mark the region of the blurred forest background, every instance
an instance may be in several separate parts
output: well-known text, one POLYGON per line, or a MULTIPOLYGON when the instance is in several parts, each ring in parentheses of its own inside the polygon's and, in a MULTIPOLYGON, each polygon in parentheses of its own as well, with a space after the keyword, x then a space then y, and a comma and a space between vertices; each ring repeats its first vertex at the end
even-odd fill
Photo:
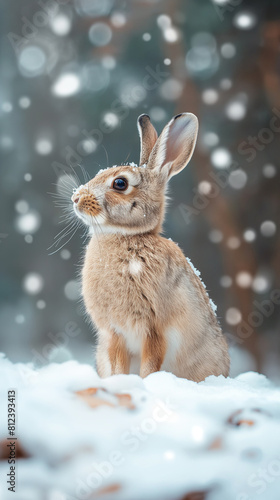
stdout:
POLYGON ((14 361, 34 361, 38 364, 65 359, 69 356, 91 363, 94 338, 80 300, 79 271, 85 242, 82 230, 61 239, 55 237, 66 225, 64 212, 50 193, 57 193, 69 203, 69 176, 77 176, 84 182, 82 165, 92 178, 100 168, 124 162, 139 162, 139 144, 136 121, 139 114, 148 113, 159 132, 174 114, 184 111, 194 112, 199 117, 200 130, 197 148, 189 167, 171 181, 171 201, 165 224, 165 234, 177 242, 201 273, 210 295, 218 307, 218 315, 231 347, 234 374, 245 369, 257 369, 274 378, 279 378, 280 339, 279 330, 280 306, 279 160, 280 113, 280 3, 276 0, 21 0, 0 1, 1 60, 0 114, 1 124, 0 147, 1 158, 0 235, 1 270, 0 347, 14 361))

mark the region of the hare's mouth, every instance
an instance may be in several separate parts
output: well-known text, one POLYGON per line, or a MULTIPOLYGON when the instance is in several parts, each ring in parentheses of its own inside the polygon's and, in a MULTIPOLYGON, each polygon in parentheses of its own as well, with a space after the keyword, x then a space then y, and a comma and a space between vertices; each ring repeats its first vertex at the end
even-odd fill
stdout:
POLYGON ((77 207, 76 208, 75 203, 73 207, 76 215, 84 224, 90 227, 94 228, 97 226, 103 225, 104 222, 102 214, 96 215, 86 213, 82 211, 77 207))
POLYGON ((99 219, 103 219, 101 207, 95 197, 90 193, 82 187, 82 189, 75 190, 71 198, 73 204, 73 208, 75 213, 80 220, 85 224, 90 227, 92 227, 103 222, 99 219))
POLYGON ((94 196, 90 194, 79 194, 79 192, 75 192, 71 198, 73 202, 74 209, 77 214, 77 215, 81 214, 93 217, 95 217, 100 214, 102 210, 99 204, 94 196))

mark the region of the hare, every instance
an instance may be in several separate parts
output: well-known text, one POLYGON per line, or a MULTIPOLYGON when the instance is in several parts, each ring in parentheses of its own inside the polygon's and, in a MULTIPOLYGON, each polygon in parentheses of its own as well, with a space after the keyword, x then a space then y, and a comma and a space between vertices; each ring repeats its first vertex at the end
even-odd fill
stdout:
POLYGON ((195 145, 198 131, 198 120, 194 114, 182 113, 174 117, 165 127, 159 137, 147 114, 142 115, 137 119, 141 145, 140 166, 133 164, 112 167, 101 171, 89 182, 75 190, 72 199, 75 213, 90 229, 92 236, 87 248, 82 273, 82 292, 87 311, 97 329, 98 341, 96 356, 97 371, 102 378, 115 374, 127 374, 133 371, 143 377, 160 370, 166 370, 178 376, 199 382, 209 375, 229 375, 229 358, 227 344, 218 323, 205 288, 193 266, 175 243, 160 236, 165 210, 165 196, 169 179, 180 172, 191 159, 195 145))

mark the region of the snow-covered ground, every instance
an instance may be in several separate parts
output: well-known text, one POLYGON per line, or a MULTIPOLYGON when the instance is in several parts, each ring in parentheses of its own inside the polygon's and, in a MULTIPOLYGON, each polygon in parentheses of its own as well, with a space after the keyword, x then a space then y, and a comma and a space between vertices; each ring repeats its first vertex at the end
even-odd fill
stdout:
POLYGON ((119 375, 101 381, 92 366, 80 364, 74 360, 37 369, 25 364, 13 364, 2 355, 0 360, 1 408, 0 425, 1 458, 0 463, 0 498, 20 500, 76 500, 100 498, 122 500, 249 500, 253 499, 280 500, 280 390, 262 375, 252 372, 245 373, 234 378, 210 377, 198 384, 164 372, 153 374, 143 380, 135 375, 119 375), (7 475, 10 466, 7 459, 7 389, 16 389, 16 433, 20 455, 16 464, 16 493, 7 492, 7 475))

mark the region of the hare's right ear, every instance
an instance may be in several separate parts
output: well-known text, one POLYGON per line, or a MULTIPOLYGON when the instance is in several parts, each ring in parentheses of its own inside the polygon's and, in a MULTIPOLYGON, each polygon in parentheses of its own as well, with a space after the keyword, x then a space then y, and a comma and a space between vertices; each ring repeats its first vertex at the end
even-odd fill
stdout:
POLYGON ((140 138, 140 157, 139 166, 147 163, 151 152, 157 140, 158 135, 150 120, 150 118, 147 114, 143 114, 138 117, 137 124, 138 129, 140 138))
POLYGON ((198 119, 193 113, 182 113, 177 115, 165 126, 156 143, 150 155, 148 162, 147 167, 163 175, 167 179, 177 174, 187 165, 191 158, 195 147, 198 131, 198 119))

